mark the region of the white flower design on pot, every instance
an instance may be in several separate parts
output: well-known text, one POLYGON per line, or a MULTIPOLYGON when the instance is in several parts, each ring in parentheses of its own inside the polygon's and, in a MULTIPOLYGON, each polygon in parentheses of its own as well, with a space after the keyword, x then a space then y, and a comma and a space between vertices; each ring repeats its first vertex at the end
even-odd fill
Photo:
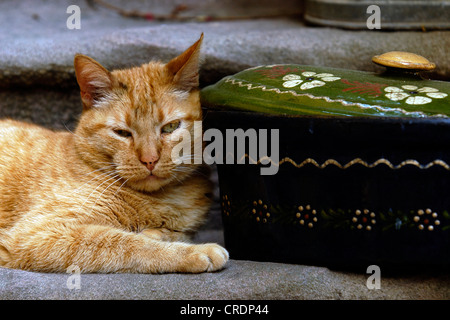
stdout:
POLYGON ((340 77, 337 77, 332 74, 328 73, 321 73, 317 74, 316 72, 304 72, 301 74, 304 78, 303 80, 300 75, 294 74, 287 74, 282 78, 284 81, 282 85, 286 88, 291 88, 301 84, 300 89, 303 90, 312 89, 310 88, 325 86, 326 82, 330 82, 335 81, 341 79, 340 77))
POLYGON ((434 97, 439 99, 447 97, 446 93, 439 92, 439 90, 435 88, 429 87, 425 87, 419 88, 413 85, 404 85, 400 88, 391 86, 384 89, 385 92, 387 92, 385 96, 389 99, 393 101, 400 101, 406 98, 405 102, 408 104, 417 105, 421 105, 426 104, 431 102, 434 97))

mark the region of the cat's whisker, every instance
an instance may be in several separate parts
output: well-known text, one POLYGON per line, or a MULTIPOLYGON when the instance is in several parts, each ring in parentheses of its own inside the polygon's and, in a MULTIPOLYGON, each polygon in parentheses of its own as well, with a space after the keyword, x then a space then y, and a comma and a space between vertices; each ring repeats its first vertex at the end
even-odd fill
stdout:
POLYGON ((202 155, 192 154, 186 154, 188 155, 183 155, 178 158, 178 160, 179 160, 183 162, 187 160, 203 160, 202 155))
POLYGON ((99 169, 106 168, 117 168, 117 164, 113 163, 114 162, 98 161, 94 161, 96 162, 94 163, 99 165, 99 167, 103 166, 105 166, 99 169))
POLYGON ((192 170, 187 170, 173 169, 172 172, 181 173, 190 173, 195 171, 192 170))
POLYGON ((126 179, 120 186, 116 192, 115 191, 114 196, 120 191, 120 189, 131 179, 126 179))
MULTIPOLYGON (((103 176, 110 176, 116 172, 114 169, 111 169, 111 170, 104 172, 94 177, 86 182, 76 189, 75 189, 74 193, 78 193, 84 186, 88 184, 92 181, 96 179, 102 179, 103 176)), ((106 168, 102 168, 92 171, 85 175, 84 176, 100 171, 105 169, 106 168)))
POLYGON ((177 180, 178 183, 183 184, 183 180, 182 182, 176 175, 173 175, 173 177, 176 181, 177 180))
POLYGON ((98 164, 106 164, 115 165, 115 163, 111 161, 105 161, 93 160, 98 164))
POLYGON ((111 170, 115 168, 112 166, 104 166, 106 167, 99 168, 95 170, 92 170, 86 173, 81 176, 79 176, 80 179, 85 177, 96 172, 104 171, 107 170, 111 170))
MULTIPOLYGON (((91 208, 91 213, 93 209, 106 190, 108 189, 114 184, 122 179, 118 173, 117 175, 113 177, 115 180, 105 188, 97 198, 91 208), (114 178, 119 177, 116 179, 114 178)), ((106 180, 108 181, 111 179, 106 180)), ((114 195, 116 194, 115 192, 114 195)))
POLYGON ((203 171, 200 166, 190 167, 183 167, 179 166, 173 169, 174 172, 185 173, 194 173, 199 174, 207 178, 209 178, 210 174, 203 171))
POLYGON ((176 166, 178 167, 174 167, 172 170, 180 172, 193 172, 198 170, 199 169, 195 166, 176 166))
POLYGON ((122 166, 117 166, 117 170, 138 169, 140 169, 144 166, 140 165, 120 165, 122 166))
POLYGON ((68 132, 72 134, 72 135, 77 137, 78 138, 86 140, 89 140, 86 138, 76 134, 68 128, 64 122, 63 123, 64 127, 66 128, 68 132))
MULTIPOLYGON (((126 179, 119 187, 115 192, 113 195, 113 199, 116 195, 121 189, 130 179, 126 179)), ((110 209, 111 208, 111 204, 109 203, 107 203, 107 205, 110 209)))
POLYGON ((101 176, 108 176, 113 173, 109 173, 111 174, 103 174, 95 177, 86 182, 77 188, 72 192, 75 194, 77 194, 83 190, 83 186, 84 187, 90 183, 90 182, 95 180, 97 179, 101 179, 105 178, 101 176))
MULTIPOLYGON (((87 202, 93 193, 97 191, 98 188, 104 184, 112 179, 116 179, 114 178, 119 177, 121 176, 118 174, 116 174, 116 175, 104 181, 93 190, 89 195, 81 206, 80 209, 84 207, 84 206, 87 202)), ((120 178, 119 179, 120 181, 120 178)))

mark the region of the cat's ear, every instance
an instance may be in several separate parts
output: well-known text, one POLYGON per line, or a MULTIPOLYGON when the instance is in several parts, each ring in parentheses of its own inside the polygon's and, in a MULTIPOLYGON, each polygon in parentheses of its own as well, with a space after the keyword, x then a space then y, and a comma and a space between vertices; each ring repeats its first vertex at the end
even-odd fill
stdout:
POLYGON ((110 72, 107 70, 100 64, 90 57, 80 54, 76 54, 74 60, 74 64, 78 85, 79 83, 81 97, 84 109, 88 109, 93 106, 94 102, 106 94, 111 90, 113 81, 110 72))
POLYGON ((200 55, 200 49, 203 38, 203 32, 198 41, 197 41, 183 53, 169 62, 167 63, 166 67, 169 73, 173 78, 172 82, 178 89, 189 92, 199 86, 199 77, 200 55))

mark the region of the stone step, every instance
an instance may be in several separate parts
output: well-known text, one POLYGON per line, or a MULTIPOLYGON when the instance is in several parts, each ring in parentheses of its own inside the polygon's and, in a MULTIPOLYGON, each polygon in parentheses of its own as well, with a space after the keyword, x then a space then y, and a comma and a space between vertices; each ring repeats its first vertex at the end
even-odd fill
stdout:
POLYGON ((384 276, 382 269, 378 288, 369 289, 376 281, 368 278, 373 274, 359 274, 330 270, 326 268, 300 265, 238 260, 231 260, 223 271, 214 273, 192 274, 167 274, 157 275, 135 274, 81 274, 79 278, 79 289, 68 286, 70 274, 58 273, 60 274, 38 273, 0 268, 0 299, 74 299, 97 300, 103 299, 114 300, 169 300, 293 300, 339 299, 356 300, 382 299, 393 300, 450 300, 450 275, 404 275, 400 277, 384 276))
MULTIPOLYGON (((183 23, 175 22, 162 23, 123 17, 112 11, 102 7, 98 8, 89 6, 89 2, 79 1, 81 22, 81 29, 67 29, 66 21, 70 15, 65 11, 73 1, 60 1, 56 4, 45 1, 22 1, 17 4, 10 0, 0 3, 0 40, 2 44, 0 51, 0 87, 11 87, 37 85, 55 87, 74 87, 73 55, 78 52, 90 55, 109 68, 122 68, 147 62, 151 59, 168 60, 185 49, 197 39, 201 33, 205 33, 203 49, 204 62, 201 75, 203 85, 214 82, 224 76, 255 65, 282 63, 294 63, 356 69, 372 71, 382 70, 371 62, 371 56, 387 51, 398 50, 410 51, 424 56, 438 65, 433 76, 450 80, 450 58, 446 51, 450 44, 450 31, 413 32, 353 31, 329 28, 321 28, 305 25, 301 19, 262 19, 183 23)), ((126 1, 115 1, 118 6, 126 1)), ((136 0, 129 3, 136 6, 136 0)))

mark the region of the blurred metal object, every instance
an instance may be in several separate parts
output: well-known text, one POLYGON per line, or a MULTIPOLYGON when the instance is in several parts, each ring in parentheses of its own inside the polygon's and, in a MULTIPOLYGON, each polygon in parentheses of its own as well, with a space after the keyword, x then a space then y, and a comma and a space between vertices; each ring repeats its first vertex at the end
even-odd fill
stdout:
POLYGON ((310 23, 325 26, 338 27, 350 29, 368 29, 368 20, 371 15, 367 10, 369 6, 378 6, 380 10, 381 30, 413 29, 425 31, 431 29, 450 29, 450 0, 353 0, 306 0, 305 5, 305 20, 310 23))

